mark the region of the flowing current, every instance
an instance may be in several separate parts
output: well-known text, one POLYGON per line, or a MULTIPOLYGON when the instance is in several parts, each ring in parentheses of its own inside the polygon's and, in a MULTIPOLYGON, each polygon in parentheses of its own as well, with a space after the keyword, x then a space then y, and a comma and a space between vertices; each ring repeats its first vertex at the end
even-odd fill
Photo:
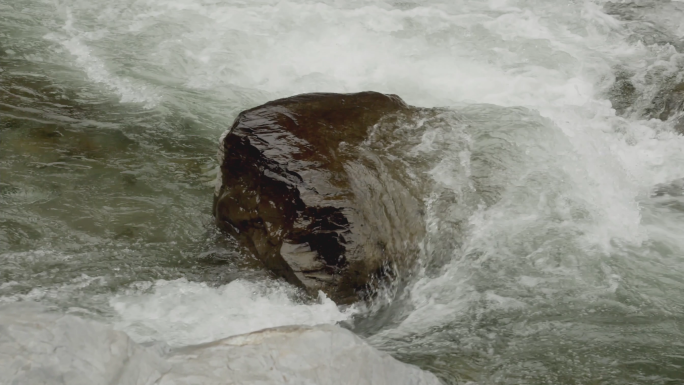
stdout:
POLYGON ((684 384, 684 137, 676 131, 676 119, 655 119, 659 101, 684 79, 684 2, 640 0, 634 2, 511 0, 338 1, 268 0, 0 0, 0 303, 37 302, 56 313, 70 314, 111 325, 141 343, 162 342, 173 348, 219 340, 226 337, 279 325, 339 323, 396 358, 434 373, 446 384, 684 384), (387 137, 372 136, 366 145, 389 159, 410 159, 407 173, 424 191, 426 236, 419 246, 418 266, 371 303, 342 308, 323 296, 314 300, 272 277, 230 239, 216 231, 211 213, 217 139, 240 111, 277 98, 307 92, 354 92, 368 90, 397 94, 411 105, 440 108, 433 116, 408 124, 387 137))

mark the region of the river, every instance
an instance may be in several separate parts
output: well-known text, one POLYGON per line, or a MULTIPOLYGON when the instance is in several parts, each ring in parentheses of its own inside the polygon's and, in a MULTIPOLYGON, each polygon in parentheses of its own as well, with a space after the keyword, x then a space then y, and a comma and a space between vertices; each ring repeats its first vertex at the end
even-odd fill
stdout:
POLYGON ((193 345, 278 325, 340 323, 383 351, 435 374, 447 385, 623 384, 673 385, 684 384, 684 137, 675 130, 675 120, 651 119, 655 100, 672 85, 684 82, 684 2, 643 0, 632 2, 533 0, 315 1, 293 0, 0 0, 0 303, 35 301, 51 310, 109 324, 142 343, 162 341, 172 347, 193 345), (444 107, 444 113, 426 122, 420 137, 396 148, 420 161, 427 210, 418 266, 396 285, 387 288, 371 303, 340 307, 324 296, 313 300, 287 284, 273 279, 256 261, 215 228, 211 212, 218 138, 240 111, 274 99, 307 92, 354 92, 368 90, 397 94, 415 107, 444 107))

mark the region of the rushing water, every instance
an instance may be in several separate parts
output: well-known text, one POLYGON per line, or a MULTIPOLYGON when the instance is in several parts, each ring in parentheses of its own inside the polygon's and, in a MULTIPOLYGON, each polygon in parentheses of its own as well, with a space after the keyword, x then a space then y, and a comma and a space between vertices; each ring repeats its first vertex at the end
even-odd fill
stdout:
POLYGON ((341 322, 382 350, 437 374, 445 384, 684 384, 684 188, 684 138, 673 129, 674 122, 648 118, 655 95, 684 78, 684 2, 640 0, 635 2, 512 0, 395 1, 157 0, 0 0, 0 302, 37 301, 54 310, 110 323, 140 341, 163 341, 174 347, 200 343, 271 326, 341 322), (215 230, 210 212, 217 140, 239 111, 279 97, 312 91, 351 92, 364 90, 396 93, 412 105, 448 108, 365 144, 384 154, 405 157, 424 194, 426 230, 416 271, 372 305, 339 308, 327 298, 308 299, 288 285, 271 279, 256 262, 215 230), (631 88, 620 90, 615 79, 629 80, 631 88))

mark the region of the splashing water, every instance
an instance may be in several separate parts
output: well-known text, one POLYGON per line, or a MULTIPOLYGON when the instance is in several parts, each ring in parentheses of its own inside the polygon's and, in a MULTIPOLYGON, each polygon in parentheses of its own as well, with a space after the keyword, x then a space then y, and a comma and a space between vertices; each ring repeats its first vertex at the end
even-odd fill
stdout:
POLYGON ((434 373, 448 384, 675 384, 684 383, 684 290, 683 190, 684 138, 675 129, 675 119, 657 120, 658 99, 684 80, 684 2, 640 2, 507 0, 407 1, 141 0, 136 1, 22 0, 0 3, 0 260, 0 302, 37 301, 55 310, 110 323, 140 342, 160 341, 179 347, 273 326, 342 322, 380 349, 434 373), (273 99, 305 92, 356 92, 366 90, 397 94, 413 106, 441 107, 393 132, 380 131, 364 145, 386 160, 403 159, 402 169, 423 194, 427 235, 420 246, 419 266, 382 303, 339 310, 328 298, 311 299, 272 279, 232 241, 215 232, 210 212, 216 140, 239 111, 273 99))

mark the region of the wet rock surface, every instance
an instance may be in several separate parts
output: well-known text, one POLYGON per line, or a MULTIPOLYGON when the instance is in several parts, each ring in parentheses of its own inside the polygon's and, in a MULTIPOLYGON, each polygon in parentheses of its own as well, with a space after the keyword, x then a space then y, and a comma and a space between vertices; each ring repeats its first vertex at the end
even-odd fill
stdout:
POLYGON ((665 82, 661 84, 649 85, 657 90, 650 93, 641 93, 635 86, 629 73, 618 72, 615 81, 608 91, 607 96, 611 102, 613 107, 618 115, 627 115, 636 114, 646 119, 658 119, 664 121, 671 121, 675 130, 684 135, 684 82, 677 82, 677 79, 673 79, 669 82, 665 82), (634 107, 639 104, 640 100, 646 104, 647 108, 637 109, 634 107))
POLYGON ((215 196, 214 213, 218 226, 234 236, 275 274, 312 292, 322 290, 339 303, 349 303, 358 300, 369 288, 372 282, 387 272, 390 266, 410 264, 411 247, 424 231, 422 222, 414 220, 422 209, 422 202, 389 171, 381 158, 363 144, 373 127, 382 121, 386 128, 420 110, 407 106, 398 96, 369 92, 354 94, 305 94, 279 100, 242 112, 221 139, 220 150, 221 173, 215 196))
POLYGON ((652 102, 652 106, 648 111, 648 117, 655 118, 665 121, 672 119, 674 122, 674 127, 679 133, 684 133, 684 116, 681 115, 684 111, 684 83, 680 83, 673 86, 667 87, 658 92, 652 102))
POLYGON ((405 364, 374 348, 348 330, 332 325, 279 327, 236 336, 205 344, 172 349, 162 343, 143 345, 136 343, 126 334, 107 325, 74 316, 48 312, 36 304, 23 303, 0 305, 0 383, 18 385, 52 384, 57 385, 149 385, 310 384, 374 384, 440 385, 439 380, 432 374, 409 364, 405 364))
POLYGON ((638 99, 638 92, 630 78, 630 74, 623 72, 618 72, 614 83, 608 92, 608 97, 611 101, 613 107, 618 115, 622 115, 626 114, 638 99))

